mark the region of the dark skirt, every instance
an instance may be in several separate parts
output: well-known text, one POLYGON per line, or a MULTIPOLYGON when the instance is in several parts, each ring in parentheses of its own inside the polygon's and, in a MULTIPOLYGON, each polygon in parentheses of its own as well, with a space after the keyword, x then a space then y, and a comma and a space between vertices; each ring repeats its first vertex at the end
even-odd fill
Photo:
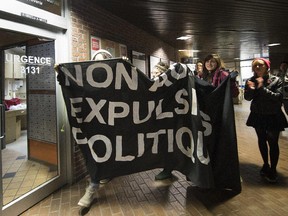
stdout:
POLYGON ((285 130, 283 129, 288 127, 288 123, 286 118, 283 112, 281 110, 278 114, 272 115, 265 115, 252 112, 250 114, 247 120, 246 124, 247 126, 251 126, 255 128, 262 128, 268 130, 272 130, 283 131, 285 130))

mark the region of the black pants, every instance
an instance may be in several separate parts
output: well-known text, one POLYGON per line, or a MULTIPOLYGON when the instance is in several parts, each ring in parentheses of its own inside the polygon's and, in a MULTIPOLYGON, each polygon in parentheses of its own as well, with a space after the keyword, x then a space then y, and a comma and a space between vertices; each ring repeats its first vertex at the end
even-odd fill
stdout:
POLYGON ((255 128, 258 139, 258 144, 259 148, 264 164, 268 165, 269 164, 268 155, 268 149, 269 147, 269 152, 271 169, 272 171, 276 171, 276 169, 279 157, 279 147, 278 143, 280 131, 271 131, 261 128, 255 128))

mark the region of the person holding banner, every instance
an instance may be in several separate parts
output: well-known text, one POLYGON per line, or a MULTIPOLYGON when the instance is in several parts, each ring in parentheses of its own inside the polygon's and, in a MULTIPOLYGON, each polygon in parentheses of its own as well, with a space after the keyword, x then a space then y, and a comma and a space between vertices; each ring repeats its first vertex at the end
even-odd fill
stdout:
MULTIPOLYGON (((98 181, 93 177, 95 176, 90 175, 90 182, 87 188, 86 189, 85 193, 81 199, 79 200, 78 205, 82 207, 89 207, 91 204, 94 198, 94 194, 99 187, 99 184, 104 184, 108 183, 111 179, 109 178, 103 179, 99 181, 98 181)), ((106 50, 102 49, 100 49, 94 53, 91 59, 94 60, 100 60, 109 59, 113 58, 112 54, 106 50)), ((87 166, 87 162, 86 160, 86 164, 87 166)), ((83 154, 85 153, 83 152, 82 152, 83 154)), ((84 158, 86 158, 85 156, 84 158)))
POLYGON ((153 80, 154 79, 159 76, 163 73, 169 69, 169 65, 167 63, 163 62, 159 61, 161 62, 159 62, 156 64, 151 72, 151 76, 153 80))
MULTIPOLYGON (((223 62, 217 54, 209 54, 204 60, 204 65, 203 71, 200 78, 206 81, 215 87, 217 87, 232 73, 230 73, 224 69, 224 64, 223 62)), ((166 168, 161 172, 155 176, 155 180, 162 180, 167 179, 172 177, 172 172, 173 171, 166 168)), ((234 71, 233 78, 231 81, 231 87, 232 97, 237 97, 239 93, 239 90, 236 84, 235 79, 238 74, 239 73, 235 72, 234 71)))
POLYGON ((282 81, 280 78, 269 73, 270 69, 270 61, 263 58, 257 58, 252 61, 252 68, 254 75, 245 82, 244 97, 246 100, 251 101, 250 112, 246 124, 248 126, 254 127, 258 138, 258 144, 261 156, 263 160, 263 165, 260 171, 260 175, 264 177, 269 183, 277 183, 277 172, 276 168, 278 163, 279 155, 279 148, 278 143, 280 131, 283 131, 288 125, 286 118, 281 109, 283 97, 282 92, 282 81), (270 157, 270 165, 269 163, 268 154, 270 157))
MULTIPOLYGON (((206 81, 213 85, 215 87, 219 86, 222 81, 229 75, 230 75, 230 72, 224 69, 224 64, 221 58, 216 54, 210 54, 205 57, 204 61, 204 65, 202 78, 206 81)), ((232 97, 237 97, 239 94, 239 90, 236 84, 236 80, 235 79, 238 74, 238 72, 234 71, 236 72, 233 72, 236 76, 233 75, 233 79, 231 81, 231 87, 232 97)))
POLYGON ((203 63, 200 59, 198 62, 197 60, 196 67, 194 73, 195 76, 201 79, 202 79, 203 73, 203 63))
MULTIPOLYGON (((159 62, 154 66, 153 71, 151 71, 152 78, 154 79, 158 77, 163 73, 167 71, 169 69, 169 65, 164 62, 159 62)), ((161 180, 168 179, 172 177, 172 170, 168 169, 169 168, 164 168, 160 173, 155 176, 155 180, 161 180)))

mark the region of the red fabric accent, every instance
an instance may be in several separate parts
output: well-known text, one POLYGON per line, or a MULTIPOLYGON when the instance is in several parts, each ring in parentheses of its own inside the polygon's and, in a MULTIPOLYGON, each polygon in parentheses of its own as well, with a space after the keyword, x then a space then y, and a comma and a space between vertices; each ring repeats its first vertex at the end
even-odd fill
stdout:
MULTIPOLYGON (((214 77, 213 75, 212 85, 216 87, 219 86, 222 81, 228 76, 229 76, 229 72, 226 71, 219 68, 215 71, 214 77)), ((236 84, 235 80, 231 80, 231 91, 232 97, 237 97, 239 94, 239 89, 237 85, 236 84)))
POLYGON ((20 104, 20 99, 18 98, 13 98, 9 100, 4 100, 4 102, 7 110, 8 109, 11 107, 9 106, 16 105, 20 104))

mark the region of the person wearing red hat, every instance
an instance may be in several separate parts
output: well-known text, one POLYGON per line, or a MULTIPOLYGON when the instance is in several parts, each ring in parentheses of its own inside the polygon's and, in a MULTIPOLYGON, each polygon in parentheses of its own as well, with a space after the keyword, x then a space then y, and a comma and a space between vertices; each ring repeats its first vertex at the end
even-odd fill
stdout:
POLYGON ((279 147, 278 143, 280 132, 284 130, 288 125, 286 118, 281 108, 283 99, 282 90, 282 81, 280 78, 269 73, 270 69, 270 60, 263 58, 257 58, 252 61, 252 68, 254 75, 246 81, 244 91, 244 98, 249 101, 251 101, 250 112, 246 124, 248 126, 254 127, 257 135, 260 153, 264 163, 260 171, 260 175, 264 177, 269 182, 273 183, 277 182, 278 177, 276 168, 278 163, 279 155, 279 147), (270 157, 270 164, 268 158, 268 152, 270 157))

